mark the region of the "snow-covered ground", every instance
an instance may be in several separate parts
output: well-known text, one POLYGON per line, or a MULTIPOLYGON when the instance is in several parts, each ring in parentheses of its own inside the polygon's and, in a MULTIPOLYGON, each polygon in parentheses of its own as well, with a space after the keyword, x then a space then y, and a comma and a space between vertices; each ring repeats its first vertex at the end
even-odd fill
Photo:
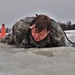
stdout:
POLYGON ((75 30, 65 30, 66 33, 75 33, 75 30))
MULTIPOLYGON (((75 30, 67 30, 65 31, 67 36, 69 40, 75 43, 75 30)), ((66 38, 66 45, 70 46, 74 46, 75 47, 73 44, 71 44, 66 38)))

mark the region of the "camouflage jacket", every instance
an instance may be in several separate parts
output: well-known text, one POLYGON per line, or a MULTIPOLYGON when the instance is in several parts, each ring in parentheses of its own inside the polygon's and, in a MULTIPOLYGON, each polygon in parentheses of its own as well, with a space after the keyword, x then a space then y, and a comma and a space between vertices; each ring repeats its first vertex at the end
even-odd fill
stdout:
POLYGON ((30 27, 32 20, 36 17, 27 17, 24 19, 19 20, 21 21, 16 22, 12 28, 12 34, 8 36, 6 36, 5 41, 6 43, 10 44, 14 44, 18 46, 19 47, 25 47, 23 48, 32 47, 42 48, 47 47, 54 47, 65 46, 65 38, 64 33, 62 29, 58 23, 51 19, 51 30, 49 31, 51 31, 45 39, 39 42, 35 42, 32 37, 31 34, 31 30, 29 29, 29 25, 30 27))

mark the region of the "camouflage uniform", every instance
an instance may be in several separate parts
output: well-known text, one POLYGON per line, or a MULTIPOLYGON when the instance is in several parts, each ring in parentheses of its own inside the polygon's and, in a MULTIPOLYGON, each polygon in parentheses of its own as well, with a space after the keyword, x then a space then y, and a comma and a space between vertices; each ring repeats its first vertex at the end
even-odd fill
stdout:
POLYGON ((39 48, 48 47, 54 47, 65 46, 65 37, 63 31, 60 26, 59 24, 58 26, 58 23, 51 19, 51 28, 50 32, 47 37, 43 40, 42 40, 39 42, 35 42, 33 38, 32 37, 30 28, 29 30, 29 25, 30 27, 32 20, 36 17, 27 17, 24 19, 22 19, 16 23, 15 24, 12 28, 13 37, 12 35, 12 37, 8 37, 8 41, 5 41, 9 44, 14 44, 20 47, 25 47, 23 48, 30 47, 35 47, 39 48))

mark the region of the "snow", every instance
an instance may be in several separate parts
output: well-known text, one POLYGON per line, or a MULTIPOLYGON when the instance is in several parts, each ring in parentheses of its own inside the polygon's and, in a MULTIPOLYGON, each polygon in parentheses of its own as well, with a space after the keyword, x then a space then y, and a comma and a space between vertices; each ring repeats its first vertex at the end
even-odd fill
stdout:
MULTIPOLYGON (((69 30, 65 31, 67 36, 69 40, 75 43, 75 30, 69 30)), ((72 45, 66 38, 66 45, 71 46, 72 46, 72 45)), ((73 46, 74 46, 75 45, 73 45, 73 46)))

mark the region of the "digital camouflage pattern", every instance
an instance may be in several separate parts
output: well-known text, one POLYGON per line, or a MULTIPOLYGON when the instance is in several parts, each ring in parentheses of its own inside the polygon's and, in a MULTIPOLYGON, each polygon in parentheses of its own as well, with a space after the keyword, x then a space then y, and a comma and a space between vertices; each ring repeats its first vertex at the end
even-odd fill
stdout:
POLYGON ((65 38, 64 33, 62 29, 58 23, 51 19, 51 30, 49 31, 51 31, 45 39, 39 42, 35 42, 32 37, 31 35, 31 31, 30 31, 29 27, 31 24, 31 23, 35 17, 27 17, 24 19, 19 20, 21 21, 16 22, 12 28, 12 34, 5 37, 5 42, 9 44, 14 44, 19 47, 25 47, 23 48, 34 47, 40 48, 49 47, 54 47, 65 46, 65 38))
POLYGON ((30 31, 29 27, 32 21, 35 17, 27 17, 24 19, 19 20, 21 21, 16 22, 12 28, 12 31, 15 44, 19 47, 30 47, 28 46, 29 44, 29 29, 30 31))
POLYGON ((65 46, 65 37, 64 32, 58 23, 53 20, 51 20, 51 25, 52 23, 51 27, 52 25, 51 30, 51 35, 50 33, 51 37, 51 40, 52 46, 57 46, 57 47, 61 46, 65 46))

